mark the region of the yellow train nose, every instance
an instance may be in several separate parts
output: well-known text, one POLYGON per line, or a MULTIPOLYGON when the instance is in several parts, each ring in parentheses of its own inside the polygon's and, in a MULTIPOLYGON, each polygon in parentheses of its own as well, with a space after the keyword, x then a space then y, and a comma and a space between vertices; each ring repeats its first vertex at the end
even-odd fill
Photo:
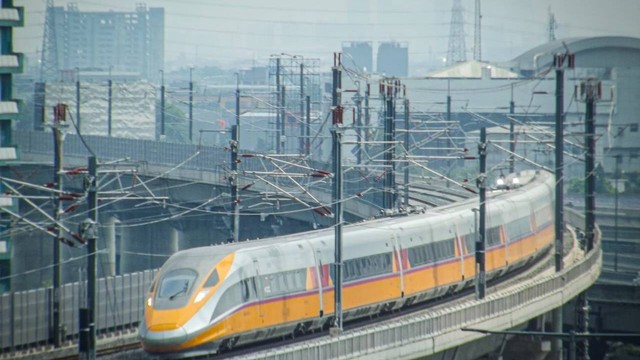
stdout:
POLYGON ((158 324, 154 324, 153 326, 147 327, 145 321, 143 320, 140 325, 139 330, 139 336, 144 347, 159 349, 166 346, 174 346, 183 343, 187 340, 187 331, 182 327, 174 323, 158 324))
POLYGON ((149 327, 148 328, 149 331, 157 332, 164 331, 168 331, 175 330, 180 328, 181 327, 174 323, 168 323, 164 324, 156 324, 149 327))

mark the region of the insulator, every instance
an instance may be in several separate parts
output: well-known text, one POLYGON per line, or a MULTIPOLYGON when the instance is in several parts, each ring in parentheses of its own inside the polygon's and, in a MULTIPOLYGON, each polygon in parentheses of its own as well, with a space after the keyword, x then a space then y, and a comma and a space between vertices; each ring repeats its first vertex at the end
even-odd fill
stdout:
POLYGON ((575 66, 575 54, 569 54, 568 57, 568 67, 570 68, 574 68, 575 66))

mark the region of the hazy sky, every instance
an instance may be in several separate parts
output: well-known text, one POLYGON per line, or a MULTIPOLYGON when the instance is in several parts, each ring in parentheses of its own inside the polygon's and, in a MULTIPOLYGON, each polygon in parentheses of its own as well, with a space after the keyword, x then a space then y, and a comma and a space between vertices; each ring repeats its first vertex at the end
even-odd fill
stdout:
MULTIPOLYGON (((328 67, 333 51, 339 51, 343 41, 400 41, 409 44, 410 65, 414 73, 421 73, 420 69, 435 65, 446 55, 453 0, 325 0, 321 1, 299 0, 146 0, 147 7, 165 7, 165 59, 168 68, 180 63, 200 65, 207 63, 227 67, 245 67, 253 63, 265 64, 270 54, 283 53, 321 59, 321 64, 328 67)), ((554 13, 558 24, 557 38, 583 36, 616 35, 640 37, 640 0, 482 0, 482 59, 492 61, 506 61, 547 40, 548 7, 554 13)), ((16 6, 25 6, 25 27, 14 32, 14 49, 32 55, 41 47, 46 0, 15 0, 16 6)), ((125 0, 76 0, 80 11, 134 11, 137 1, 125 0)), ((474 18, 474 0, 462 0, 464 9, 467 57, 472 59, 474 18)), ((56 6, 66 6, 67 1, 55 0, 56 6)))

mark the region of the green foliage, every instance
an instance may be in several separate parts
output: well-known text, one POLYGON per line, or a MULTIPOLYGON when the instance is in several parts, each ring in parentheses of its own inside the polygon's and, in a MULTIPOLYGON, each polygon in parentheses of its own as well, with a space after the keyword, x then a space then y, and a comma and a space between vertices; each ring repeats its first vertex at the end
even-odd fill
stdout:
POLYGON ((595 167, 596 185, 596 190, 595 188, 597 194, 613 194, 615 191, 614 187, 607 181, 604 170, 601 164, 599 163, 595 167))
MULTIPOLYGON (((595 183, 595 190, 597 194, 613 194, 615 191, 614 187, 608 182, 601 164, 597 164, 594 173, 596 178, 595 183)), ((578 194, 584 194, 586 182, 584 178, 573 178, 565 185, 567 193, 578 194)))
POLYGON ((638 172, 634 172, 632 173, 627 173, 623 174, 623 178, 626 180, 625 187, 625 193, 639 194, 640 192, 640 173, 638 172))
POLYGON ((165 109, 165 134, 168 142, 188 142, 189 140, 188 128, 189 126, 186 114, 180 109, 174 105, 170 104, 166 104, 165 109))
POLYGON ((581 178, 573 178, 569 180, 569 181, 566 185, 566 190, 568 193, 575 194, 584 194, 585 182, 585 180, 581 178))

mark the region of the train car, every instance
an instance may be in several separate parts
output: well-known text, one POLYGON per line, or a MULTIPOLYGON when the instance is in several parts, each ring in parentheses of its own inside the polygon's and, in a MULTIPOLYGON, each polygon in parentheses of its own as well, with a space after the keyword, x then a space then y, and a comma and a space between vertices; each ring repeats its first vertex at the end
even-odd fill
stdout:
MULTIPOLYGON (((330 325, 334 310, 333 295, 334 232, 331 228, 268 239, 190 249, 174 254, 159 271, 149 292, 139 334, 144 349, 150 353, 192 352, 213 352, 244 344, 294 333, 302 333, 330 325)), ((389 311, 451 293, 472 285, 475 274, 475 232, 477 199, 471 199, 412 215, 366 221, 346 226, 343 230, 343 317, 345 321, 389 311)), ((498 277, 533 260, 549 247, 553 239, 553 179, 549 174, 531 172, 519 174, 523 186, 515 189, 492 191, 487 198, 486 265, 487 279, 498 277)))

